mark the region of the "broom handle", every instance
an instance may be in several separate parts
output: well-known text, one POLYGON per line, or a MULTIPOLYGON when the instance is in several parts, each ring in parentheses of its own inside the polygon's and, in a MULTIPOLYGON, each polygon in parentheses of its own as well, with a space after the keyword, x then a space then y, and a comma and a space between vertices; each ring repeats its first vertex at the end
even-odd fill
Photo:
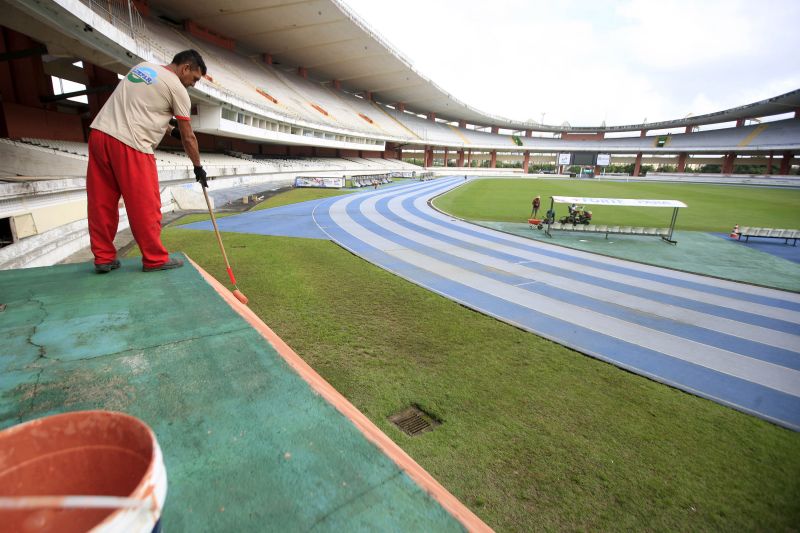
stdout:
POLYGON ((221 238, 213 211, 211 207, 209 198, 205 187, 201 186, 209 212, 217 240, 225 262, 228 274, 233 284, 236 285, 236 281, 229 263, 221 238))

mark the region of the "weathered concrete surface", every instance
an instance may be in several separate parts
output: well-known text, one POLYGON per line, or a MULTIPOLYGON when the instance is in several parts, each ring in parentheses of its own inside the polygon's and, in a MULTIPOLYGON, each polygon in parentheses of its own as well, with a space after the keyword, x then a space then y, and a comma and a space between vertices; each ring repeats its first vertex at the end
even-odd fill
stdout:
POLYGON ((164 453, 170 483, 162 522, 169 531, 363 530, 448 531, 463 527, 343 416, 309 387, 266 340, 229 307, 191 265, 172 271, 143 274, 139 259, 123 260, 122 269, 103 275, 94 274, 90 263, 0 272, 0 303, 7 304, 0 317, 0 428, 49 414, 86 409, 120 410, 140 418, 153 427, 164 453))

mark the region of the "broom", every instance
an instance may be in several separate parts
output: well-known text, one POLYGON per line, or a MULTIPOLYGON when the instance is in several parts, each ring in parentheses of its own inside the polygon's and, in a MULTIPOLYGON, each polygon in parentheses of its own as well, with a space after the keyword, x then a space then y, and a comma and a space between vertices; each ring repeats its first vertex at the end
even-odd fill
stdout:
POLYGON ((232 270, 230 265, 222 242, 221 237, 206 189, 201 182, 201 188, 203 192, 205 199, 207 205, 218 243, 224 259, 229 277, 235 289, 232 292, 235 298, 244 304, 248 304, 248 298, 239 290, 232 270))

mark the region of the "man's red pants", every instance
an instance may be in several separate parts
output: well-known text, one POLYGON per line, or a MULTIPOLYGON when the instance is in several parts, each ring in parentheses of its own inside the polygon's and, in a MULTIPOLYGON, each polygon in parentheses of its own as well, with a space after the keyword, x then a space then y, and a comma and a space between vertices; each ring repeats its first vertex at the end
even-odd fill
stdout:
POLYGON ((154 155, 138 151, 99 130, 91 130, 89 140, 89 157, 87 177, 88 215, 90 240, 95 264, 107 264, 116 260, 116 250, 113 243, 118 228, 119 218, 118 203, 121 195, 124 201, 132 233, 142 253, 142 262, 145 267, 160 266, 170 259, 161 241, 161 198, 154 155))

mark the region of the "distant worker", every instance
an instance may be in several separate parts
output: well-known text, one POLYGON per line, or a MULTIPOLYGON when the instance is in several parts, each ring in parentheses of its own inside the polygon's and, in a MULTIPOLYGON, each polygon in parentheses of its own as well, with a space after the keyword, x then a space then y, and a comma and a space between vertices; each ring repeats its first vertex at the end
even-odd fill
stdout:
POLYGON ((536 217, 540 208, 541 200, 539 195, 537 195, 532 201, 532 210, 531 217, 534 218, 536 217))
POLYGON ((96 273, 106 273, 120 267, 113 241, 118 227, 118 202, 122 195, 134 238, 141 251, 143 271, 147 272, 172 269, 183 266, 183 260, 169 256, 161 241, 161 200, 154 150, 167 132, 182 142, 184 150, 192 162, 196 179, 203 187, 207 187, 206 173, 202 167, 197 140, 190 124, 191 103, 187 88, 193 86, 208 70, 199 52, 186 50, 177 54, 168 66, 144 62, 136 65, 119 83, 90 126, 87 184, 89 235, 96 273))

